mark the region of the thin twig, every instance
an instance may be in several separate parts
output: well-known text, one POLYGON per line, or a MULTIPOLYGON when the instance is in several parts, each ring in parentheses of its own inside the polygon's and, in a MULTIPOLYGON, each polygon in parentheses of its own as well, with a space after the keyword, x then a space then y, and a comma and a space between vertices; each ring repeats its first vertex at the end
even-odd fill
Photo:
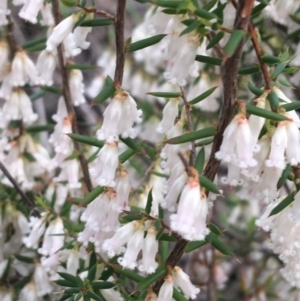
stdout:
POLYGON ((77 4, 77 8, 78 7, 82 9, 88 13, 93 13, 98 15, 112 20, 115 21, 115 17, 111 14, 107 12, 102 10, 98 10, 95 8, 94 7, 90 8, 84 7, 79 4, 77 4))
POLYGON ((118 0, 117 9, 115 20, 115 28, 116 50, 116 67, 115 71, 114 80, 116 86, 121 86, 122 84, 124 70, 125 60, 125 52, 124 31, 124 26, 125 12, 126 0, 118 0))
MULTIPOLYGON (((72 129, 73 133, 79 133, 77 123, 75 112, 73 107, 71 95, 69 85, 69 75, 64 62, 63 49, 61 44, 57 48, 58 55, 58 59, 61 71, 63 87, 63 94, 68 112, 69 116, 73 117, 72 120, 72 129)), ((74 140, 75 149, 79 152, 79 158, 84 178, 84 181, 89 192, 93 189, 89 173, 87 160, 84 156, 82 147, 80 143, 74 140)), ((55 21, 56 25, 60 23, 62 20, 59 7, 59 0, 53 0, 53 9, 55 21)))
POLYGON ((7 19, 8 19, 8 23, 6 27, 6 40, 7 40, 10 51, 10 59, 12 60, 14 56, 18 49, 13 33, 14 29, 14 25, 13 21, 12 21, 10 16, 8 14, 7 19))
POLYGON ((32 200, 29 199, 25 193, 24 193, 19 185, 6 168, 2 163, 1 161, 0 164, 0 168, 3 173, 8 179, 14 187, 23 200, 32 211, 32 214, 35 216, 40 217, 40 213, 32 200))
MULTIPOLYGON (((217 134, 215 135, 210 156, 204 172, 204 176, 213 181, 219 167, 220 161, 215 158, 215 153, 219 150, 223 140, 223 133, 233 117, 237 91, 237 75, 243 48, 243 41, 242 41, 232 56, 227 59, 224 65, 223 82, 224 89, 223 90, 223 105, 217 134)), ((250 16, 254 0, 240 0, 236 15, 234 26, 235 29, 247 30, 249 24, 250 16), (247 15, 243 17, 242 12, 244 13, 246 7, 247 15)), ((188 241, 182 238, 180 238, 177 242, 166 261, 166 265, 175 266, 182 256, 187 245, 188 241)), ((161 278, 154 286, 154 292, 158 292, 163 282, 161 278)))
MULTIPOLYGON (((191 107, 188 101, 187 100, 184 89, 185 88, 181 87, 180 86, 181 96, 183 100, 186 112, 188 127, 189 131, 192 132, 193 132, 194 128, 193 122, 191 114, 191 107)), ((195 141, 191 141, 192 146, 190 158, 190 165, 194 165, 194 164, 196 160, 196 145, 195 141)))

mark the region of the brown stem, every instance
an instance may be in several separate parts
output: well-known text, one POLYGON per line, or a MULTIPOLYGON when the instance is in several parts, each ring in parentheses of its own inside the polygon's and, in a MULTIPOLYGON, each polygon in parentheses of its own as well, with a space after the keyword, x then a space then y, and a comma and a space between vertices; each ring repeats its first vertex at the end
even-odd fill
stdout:
POLYGON ((23 200, 32 211, 32 214, 35 216, 40 217, 40 213, 32 200, 28 198, 26 194, 24 193, 19 185, 6 168, 2 163, 1 161, 0 164, 0 168, 3 173, 8 179, 14 187, 23 200))
MULTIPOLYGON (((230 122, 234 114, 237 91, 237 74, 242 53, 244 42, 242 41, 232 56, 226 60, 223 70, 223 77, 222 77, 224 89, 223 90, 223 103, 222 110, 218 127, 218 131, 214 139, 210 156, 208 162, 204 171, 204 175, 213 182, 220 163, 215 157, 215 153, 219 150, 223 140, 223 133, 230 122)), ((250 16, 254 0, 240 0, 237 9, 234 27, 236 29, 247 30, 249 24, 250 16), (246 17, 241 14, 247 11, 246 17)), ((166 265, 175 266, 182 256, 188 242, 181 237, 177 242, 166 261, 166 265)), ((164 280, 159 280, 154 286, 154 290, 157 294, 164 280)))
MULTIPOLYGON (((192 132, 193 132, 194 128, 193 122, 191 114, 191 107, 188 101, 187 100, 184 89, 183 87, 180 87, 181 92, 181 96, 183 100, 186 112, 188 127, 189 131, 192 132)), ((194 164, 196 160, 196 145, 195 141, 191 141, 192 146, 190 158, 190 165, 194 165, 194 164)))
MULTIPOLYGON (((58 59, 61 71, 63 87, 63 95, 65 100, 68 113, 72 118, 72 129, 73 133, 79 133, 77 123, 75 112, 73 107, 71 95, 69 85, 69 75, 64 63, 63 50, 62 45, 57 46, 58 59)), ((75 149, 79 152, 79 158, 84 178, 85 183, 88 191, 92 191, 93 188, 92 185, 88 169, 88 164, 86 159, 84 156, 82 147, 80 143, 74 140, 75 149)), ((57 26, 62 20, 59 7, 59 0, 52 0, 55 22, 57 26)))
POLYGON ((114 21, 115 19, 115 17, 111 14, 107 12, 102 10, 98 10, 95 8, 94 7, 90 8, 84 7, 79 4, 76 6, 78 7, 89 13, 93 13, 106 18, 110 19, 114 21))
POLYGON ((126 0, 118 0, 117 9, 115 20, 115 27, 116 49, 116 67, 115 71, 114 80, 116 86, 121 86, 122 84, 124 70, 125 58, 125 53, 124 32, 124 26, 125 12, 126 0))
POLYGON ((14 25, 10 17, 11 16, 7 16, 8 21, 8 25, 6 27, 6 38, 10 51, 10 59, 11 61, 14 57, 14 56, 18 49, 13 33, 14 29, 14 25))

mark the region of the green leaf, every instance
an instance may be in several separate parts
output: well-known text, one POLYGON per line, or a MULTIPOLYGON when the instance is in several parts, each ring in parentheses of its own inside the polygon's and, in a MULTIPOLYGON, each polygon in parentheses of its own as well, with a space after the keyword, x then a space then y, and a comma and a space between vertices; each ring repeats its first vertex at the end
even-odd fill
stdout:
POLYGON ((278 181, 277 187, 278 189, 282 187, 285 183, 290 173, 291 169, 291 165, 289 164, 288 163, 285 169, 284 169, 280 178, 278 181))
POLYGON ((123 216, 122 215, 122 220, 127 221, 125 222, 130 222, 136 220, 141 220, 143 217, 143 215, 139 215, 133 214, 132 215, 128 214, 123 216))
POLYGON ((196 158, 195 167, 197 170, 199 174, 201 174, 203 170, 205 161, 205 151, 203 147, 198 153, 197 157, 196 158))
POLYGON ((280 212, 288 206, 294 201, 295 193, 293 192, 286 197, 274 208, 273 209, 270 214, 269 217, 279 213, 280 212))
POLYGON ((255 66, 244 67, 239 69, 238 72, 238 74, 245 75, 253 74, 259 72, 260 70, 260 68, 259 67, 255 65, 255 66))
POLYGON ((276 79, 283 71, 285 68, 287 64, 286 62, 281 62, 283 63, 278 64, 275 68, 271 76, 272 79, 276 79))
POLYGON ((217 130, 213 127, 210 127, 203 129, 189 133, 184 134, 167 140, 166 143, 171 144, 181 144, 186 142, 193 141, 200 139, 209 137, 214 136, 217 132, 217 130))
POLYGON ((177 301, 188 301, 188 299, 183 296, 185 295, 183 295, 175 288, 173 288, 173 298, 177 301))
POLYGON ((58 273, 62 278, 71 283, 76 284, 78 285, 76 286, 80 286, 80 287, 84 285, 84 284, 80 277, 76 276, 66 273, 62 272, 58 272, 58 273))
POLYGON ((209 11, 211 9, 217 4, 218 0, 213 0, 209 2, 203 6, 203 9, 207 11, 209 11))
POLYGON ((296 30, 291 33, 287 35, 287 39, 294 39, 299 37, 300 33, 300 29, 298 29, 296 30))
POLYGON ((105 82, 105 85, 102 91, 95 97, 94 101, 99 104, 103 103, 104 101, 110 97, 112 97, 116 90, 115 85, 114 87, 113 82, 112 80, 108 75, 105 82))
POLYGON ((282 105, 280 106, 285 109, 286 112, 299 109, 300 107, 300 101, 296 101, 282 105))
POLYGON ((202 23, 198 20, 193 20, 193 22, 183 30, 180 34, 180 36, 181 36, 185 34, 189 33, 198 28, 202 23))
POLYGON ((98 186, 92 190, 85 198, 84 200, 84 204, 89 204, 91 202, 102 193, 103 193, 104 189, 103 187, 99 186, 98 186))
POLYGON ((181 92, 148 92, 147 94, 157 97, 170 98, 176 98, 181 96, 181 92))
POLYGON ((62 89, 57 88, 48 86, 40 86, 41 89, 47 92, 54 93, 52 94, 62 95, 62 89))
POLYGON ((91 285, 94 290, 97 289, 108 289, 112 288, 116 286, 116 284, 112 282, 107 282, 98 280, 94 280, 91 284, 91 285))
POLYGON ((78 0, 60 0, 64 5, 68 7, 72 7, 76 6, 79 2, 78 0))
MULTIPOLYGON (((89 291, 86 292, 86 296, 89 296, 87 297, 94 299, 92 300, 101 301, 106 301, 104 297, 103 296, 99 294, 99 295, 93 292, 89 291)), ((86 301, 85 299, 84 301, 86 301)))
POLYGON ((146 213, 149 214, 150 214, 152 206, 153 197, 152 196, 152 188, 149 192, 146 205, 145 210, 146 213))
POLYGON ((28 42, 24 43, 22 46, 23 49, 26 50, 29 48, 31 48, 39 45, 40 44, 46 45, 45 44, 47 40, 47 37, 46 36, 42 36, 44 37, 37 38, 28 42))
POLYGON ((205 241, 192 241, 188 243, 186 247, 184 252, 187 253, 188 253, 207 244, 208 243, 204 240, 205 241))
POLYGON ((35 261, 35 259, 31 257, 23 256, 24 255, 15 254, 14 257, 18 260, 22 262, 29 263, 29 264, 33 264, 35 261))
POLYGON ((256 115, 257 116, 264 117, 264 118, 276 121, 283 121, 288 119, 284 116, 280 114, 264 109, 251 105, 247 104, 246 107, 247 112, 250 114, 256 115))
POLYGON ((218 32, 211 40, 208 44, 206 48, 208 50, 212 48, 224 37, 224 33, 222 32, 218 32))
POLYGON ((216 237, 213 237, 211 243, 211 245, 215 248, 220 252, 225 255, 230 256, 234 256, 234 254, 231 249, 220 240, 216 237))
POLYGON ((87 136, 82 135, 78 134, 68 134, 69 137, 76 141, 86 144, 94 146, 101 148, 104 146, 104 142, 99 140, 98 139, 87 136))
POLYGON ((177 8, 182 2, 183 1, 174 0, 176 1, 170 0, 159 0, 155 1, 155 3, 158 7, 159 6, 167 8, 177 8))
POLYGON ((92 20, 84 20, 80 25, 80 27, 90 27, 107 26, 113 24, 113 21, 110 19, 94 19, 92 20))
POLYGON ((269 55, 265 55, 261 57, 262 62, 272 65, 280 62, 280 59, 278 57, 269 55))
POLYGON ((76 282, 70 282, 66 280, 60 279, 54 281, 57 285, 65 287, 71 287, 78 288, 78 286, 76 282))
POLYGON ((35 133, 45 131, 49 131, 53 129, 55 127, 51 124, 46 124, 44 125, 33 125, 26 128, 26 132, 31 133, 35 133))
POLYGON ((283 85, 284 86, 291 88, 293 88, 293 87, 292 83, 291 85, 289 81, 284 78, 281 77, 277 79, 279 83, 283 85))
POLYGON ((234 29, 224 49, 224 53, 229 57, 233 55, 243 39, 245 37, 246 33, 245 31, 237 29, 234 29))
POLYGON ((277 109, 279 106, 279 99, 277 95, 274 91, 272 91, 268 94, 267 99, 268 99, 271 106, 273 108, 277 109))
POLYGON ((116 272, 121 275, 126 277, 138 283, 144 280, 144 277, 141 276, 135 272, 127 269, 124 269, 123 267, 116 264, 111 264, 111 266, 115 271, 116 272))
POLYGON ((189 102, 189 104, 193 105, 203 100, 212 94, 218 86, 217 86, 210 88, 210 89, 203 93, 198 96, 189 102))
POLYGON ((140 144, 141 143, 137 143, 136 141, 129 137, 127 138, 122 138, 120 137, 119 139, 130 148, 136 152, 143 152, 143 149, 140 144))
POLYGON ((153 283, 162 277, 167 273, 167 270, 165 266, 159 266, 155 272, 155 273, 149 275, 142 280, 142 281, 138 283, 137 288, 139 290, 144 290, 149 288, 152 283, 153 283))
POLYGON ((80 288, 68 288, 66 289, 65 290, 65 294, 67 294, 72 295, 80 292, 80 288))
POLYGON ((119 160, 121 164, 122 162, 122 164, 131 158, 136 152, 136 151, 130 148, 131 149, 128 149, 121 154, 119 156, 119 160))
POLYGON ((86 70, 91 70, 97 68, 97 66, 90 65, 86 64, 69 64, 65 67, 68 69, 86 70))
POLYGON ((70 299, 70 294, 64 294, 64 296, 63 294, 59 300, 60 301, 64 301, 68 299, 70 299))
POLYGON ((127 52, 132 52, 137 51, 156 44, 160 42, 166 35, 164 34, 160 34, 155 36, 141 40, 130 44, 127 49, 127 52))
POLYGON ((168 9, 163 9, 162 12, 166 14, 174 15, 179 14, 177 15, 181 14, 185 14, 189 11, 186 9, 172 9, 166 8, 168 9))
POLYGON ((202 175, 200 175, 199 178, 201 186, 205 188, 207 190, 211 192, 216 194, 220 194, 220 190, 219 192, 217 185, 215 184, 210 180, 206 177, 202 175))
POLYGON ((251 92, 255 95, 257 96, 261 96, 262 95, 264 91, 260 89, 255 86, 250 82, 248 82, 248 87, 251 92))
POLYGON ((253 17, 258 15, 267 5, 262 3, 260 4, 259 4, 253 7, 252 13, 251 14, 251 18, 253 18, 253 17))
POLYGON ((198 16, 199 16, 199 17, 207 20, 216 19, 217 19, 217 16, 214 14, 204 9, 199 8, 194 11, 194 14, 198 16))
POLYGON ((167 233, 163 233, 163 234, 159 236, 158 240, 161 241, 175 242, 177 240, 175 236, 173 235, 171 235, 167 233))
POLYGON ((213 139, 209 139, 203 140, 201 141, 196 144, 197 147, 200 147, 208 145, 212 143, 214 139, 212 138, 213 139))
POLYGON ((222 65, 222 59, 208 56, 200 55, 196 55, 195 60, 201 62, 213 65, 220 66, 222 65))
POLYGON ((216 234, 218 236, 222 235, 222 233, 220 229, 214 224, 213 223, 209 223, 208 227, 212 233, 216 234))
POLYGON ((46 93, 45 91, 40 91, 30 96, 30 99, 32 102, 39 99, 43 97, 46 93))

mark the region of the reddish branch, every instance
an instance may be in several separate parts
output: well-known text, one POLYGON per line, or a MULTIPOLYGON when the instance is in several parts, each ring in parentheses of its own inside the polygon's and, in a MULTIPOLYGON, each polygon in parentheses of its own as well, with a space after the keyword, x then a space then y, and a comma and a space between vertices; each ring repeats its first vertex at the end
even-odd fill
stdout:
MULTIPOLYGON (((77 123, 75 112, 73 106, 69 85, 69 76, 68 71, 65 65, 62 44, 57 47, 59 65, 60 65, 62 79, 63 87, 63 95, 65 100, 68 113, 72 118, 72 129, 73 133, 79 133, 77 123)), ((87 160, 84 156, 82 147, 80 143, 74 140, 75 149, 79 152, 79 158, 84 177, 84 181, 89 192, 93 189, 89 173, 87 160)), ((59 7, 59 0, 53 0, 53 9, 55 21, 56 25, 60 23, 62 20, 59 7)))
MULTIPOLYGON (((244 41, 242 41, 232 56, 227 59, 224 65, 222 78, 224 87, 223 92, 223 103, 218 130, 213 142, 212 149, 208 162, 204 171, 204 175, 213 182, 220 163, 215 157, 215 153, 219 150, 223 140, 223 133, 230 122, 234 114, 237 92, 237 74, 243 49, 244 41)), ((247 31, 254 0, 240 0, 237 9, 234 27, 235 29, 239 29, 247 31)), ((166 261, 166 265, 173 267, 175 266, 182 256, 188 242, 181 237, 177 242, 166 261)), ((157 293, 163 282, 163 278, 154 285, 154 291, 157 293)))
POLYGON ((116 67, 115 71, 114 80, 116 86, 121 86, 122 84, 124 70, 125 60, 125 52, 124 31, 124 26, 125 12, 126 0, 118 0, 116 16, 115 17, 115 28, 116 50, 116 67))

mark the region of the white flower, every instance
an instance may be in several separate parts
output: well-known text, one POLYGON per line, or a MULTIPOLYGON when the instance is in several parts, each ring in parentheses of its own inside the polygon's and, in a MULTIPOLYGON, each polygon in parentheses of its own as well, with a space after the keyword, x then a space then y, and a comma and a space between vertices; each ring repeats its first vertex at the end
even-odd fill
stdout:
POLYGON ((95 231, 100 231, 109 232, 117 230, 119 227, 119 214, 120 212, 117 203, 116 192, 112 189, 108 189, 89 204, 84 212, 81 216, 81 220, 85 222, 87 226, 95 231))
POLYGON ((52 51, 43 50, 40 54, 38 58, 36 66, 38 74, 39 74, 41 84, 44 85, 51 86, 53 83, 53 74, 55 70, 56 64, 56 52, 54 51, 50 52, 52 51))
POLYGON ((206 226, 206 218, 208 213, 208 209, 206 197, 205 193, 200 191, 200 184, 196 175, 188 179, 186 184, 181 194, 178 206, 177 213, 171 215, 171 229, 176 231, 186 239, 189 240, 203 240, 209 232, 206 226))
POLYGON ((76 45, 73 33, 69 33, 65 39, 64 38, 63 45, 63 54, 65 59, 71 58, 76 56, 81 53, 81 49, 77 47, 76 46, 76 45))
POLYGON ((20 292, 19 299, 19 301, 39 301, 39 298, 37 294, 35 283, 32 281, 30 282, 24 286, 20 292))
POLYGON ((167 103, 164 108, 163 113, 163 118, 159 125, 158 126, 157 131, 160 133, 165 133, 169 131, 174 125, 175 120, 178 114, 178 109, 179 99, 177 98, 171 98, 167 103))
POLYGON ((0 26, 3 26, 8 24, 7 15, 10 14, 10 10, 8 8, 8 0, 2 0, 0 4, 0 26))
POLYGON ((38 115, 37 114, 33 112, 32 103, 30 99, 27 95, 24 90, 18 88, 14 88, 10 96, 5 103, 3 107, 3 111, 2 111, 4 119, 8 123, 12 120, 22 120, 25 124, 29 125, 36 121, 38 117, 38 115))
POLYGON ((170 69, 164 74, 166 78, 170 80, 172 84, 177 84, 181 86, 186 85, 186 79, 190 72, 190 68, 195 61, 195 59, 199 45, 199 37, 195 36, 196 37, 191 37, 185 38, 184 42, 181 46, 179 51, 177 53, 172 59, 172 65, 170 69))
POLYGON ((45 215, 44 215, 40 218, 39 218, 31 216, 30 219, 30 223, 31 231, 28 237, 24 237, 23 240, 23 242, 27 248, 32 248, 36 249, 38 247, 39 241, 41 237, 44 233, 46 226, 45 215))
MULTIPOLYGON (((287 145, 288 137, 287 138, 286 122, 279 122, 279 123, 272 137, 271 144, 271 149, 270 154, 268 160, 266 160, 266 165, 269 167, 275 167, 280 169, 284 169, 286 164, 285 163, 285 156, 284 156, 287 145)), ((290 131, 290 135, 292 134, 290 131)))
POLYGON ((72 249, 68 257, 66 267, 68 273, 72 275, 76 275, 77 273, 78 268, 79 270, 79 265, 80 255, 77 249, 72 249))
POLYGON ((149 274, 154 273, 157 267, 158 267, 158 263, 155 261, 156 255, 158 251, 158 242, 156 238, 157 232, 155 228, 156 227, 151 226, 148 230, 147 235, 144 240, 143 245, 143 251, 142 262, 139 267, 140 271, 144 271, 149 274))
POLYGON ((129 240, 127 244, 127 247, 125 252, 123 256, 118 258, 118 260, 119 264, 123 266, 125 268, 134 269, 137 265, 137 257, 143 246, 144 236, 144 226, 141 222, 138 228, 137 228, 129 240))
POLYGON ((30 22, 34 24, 37 23, 37 16, 43 5, 43 0, 26 0, 26 1, 19 13, 19 16, 25 20, 30 22))
POLYGON ((157 296, 157 301, 171 301, 174 299, 172 298, 173 292, 173 279, 171 275, 167 275, 169 276, 166 276, 164 282, 161 287, 159 291, 158 298, 157 296))
POLYGON ((115 142, 106 142, 104 146, 101 149, 99 153, 95 162, 95 167, 90 169, 90 173, 94 176, 98 184, 97 185, 115 187, 115 174, 119 163, 118 154, 118 144, 115 142))
POLYGON ((184 273, 180 267, 176 266, 173 270, 173 275, 175 287, 180 288, 184 294, 187 298, 196 299, 197 294, 200 292, 200 289, 194 286, 191 282, 189 276, 185 273, 184 273))
POLYGON ((71 160, 67 160, 63 161, 60 165, 61 169, 61 171, 58 177, 53 180, 57 182, 62 182, 67 181, 67 187, 70 189, 74 189, 79 188, 81 187, 81 183, 79 181, 79 176, 80 164, 78 160, 76 159, 69 159, 71 160))
POLYGON ((140 222, 138 221, 133 221, 123 226, 117 230, 113 237, 105 241, 102 247, 105 252, 106 250, 110 258, 122 252, 123 250, 123 245, 127 244, 130 239, 133 235, 136 229, 140 228, 140 222))
POLYGON ((117 210, 123 210, 128 209, 129 197, 130 189, 131 189, 129 181, 129 177, 126 171, 122 170, 123 171, 117 172, 117 175, 115 179, 116 184, 115 189, 117 194, 116 198, 117 196, 117 210))
POLYGON ((61 96, 58 101, 58 105, 56 115, 55 113, 52 117, 52 119, 57 123, 61 122, 64 118, 68 117, 68 113, 65 100, 63 96, 61 96))
POLYGON ((293 122, 287 122, 286 128, 287 138, 286 156, 288 161, 291 165, 295 166, 296 165, 300 162, 300 152, 299 154, 300 146, 300 140, 299 131, 298 127, 296 123, 292 121, 293 122))
POLYGON ((32 61, 28 56, 25 51, 21 50, 16 53, 12 62, 11 69, 11 75, 10 82, 11 80, 11 85, 15 87, 19 86, 23 86, 28 83, 30 84, 37 85, 40 83, 35 65, 32 61))
POLYGON ((61 44, 72 31, 77 21, 79 16, 76 14, 72 14, 72 15, 68 17, 65 19, 54 28, 53 31, 47 41, 46 45, 46 49, 49 51, 53 51, 57 46, 61 44))
POLYGON ((124 91, 120 91, 114 96, 108 106, 104 112, 104 120, 101 129, 97 131, 98 139, 102 140, 113 141, 117 141, 120 134, 124 138, 130 137, 135 138, 136 134, 133 128, 133 123, 141 121, 141 117, 142 111, 137 109, 137 106, 134 100, 129 94, 129 93, 124 91))
POLYGON ((48 226, 44 235, 44 238, 42 247, 38 249, 39 253, 45 256, 49 255, 53 255, 56 252, 63 246, 64 242, 64 228, 62 219, 58 216, 57 218, 50 222, 49 226, 48 226))
POLYGON ((52 292, 53 290, 50 283, 46 272, 42 266, 40 265, 42 264, 36 264, 34 273, 33 278, 35 283, 37 294, 40 298, 41 297, 52 292))
POLYGON ((237 114, 230 123, 224 131, 222 144, 219 151, 214 156, 219 160, 223 160, 226 162, 230 162, 236 160, 239 167, 244 168, 255 166, 257 163, 253 157, 253 148, 252 143, 253 139, 248 120, 244 114, 237 114))
MULTIPOLYGON (((4 71, 2 70, 8 65, 9 61, 9 47, 6 41, 5 40, 1 40, 0 43, 0 71, 4 71)), ((0 16, 1 14, 1 5, 0 7, 0 16)))
POLYGON ((86 49, 90 46, 90 42, 87 42, 86 39, 88 34, 92 31, 92 27, 82 27, 78 26, 80 27, 76 27, 73 33, 76 47, 83 48, 81 49, 86 49))
POLYGON ((40 22, 41 25, 48 26, 53 26, 55 24, 54 19, 52 13, 52 4, 50 3, 45 3, 44 1, 42 8, 41 7, 42 20, 40 22))
POLYGON ((69 85, 72 101, 74 106, 78 106, 86 102, 84 95, 84 91, 83 76, 81 70, 73 69, 72 69, 69 74, 69 85))

